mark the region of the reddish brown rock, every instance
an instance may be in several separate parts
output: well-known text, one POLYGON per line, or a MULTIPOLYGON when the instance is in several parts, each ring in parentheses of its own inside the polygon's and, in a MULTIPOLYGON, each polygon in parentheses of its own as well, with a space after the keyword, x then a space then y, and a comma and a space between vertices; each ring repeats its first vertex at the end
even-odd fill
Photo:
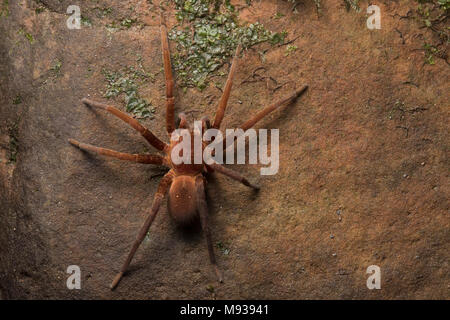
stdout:
MULTIPOLYGON (((257 166, 235 166, 263 188, 257 196, 239 184, 222 177, 214 178, 208 186, 213 239, 227 250, 216 249, 225 282, 218 284, 208 262, 206 245, 202 234, 181 232, 170 219, 164 206, 150 231, 150 235, 138 251, 128 274, 114 293, 107 287, 120 267, 150 207, 159 178, 153 176, 161 172, 158 168, 106 159, 80 152, 67 143, 68 137, 121 151, 140 152, 147 147, 144 140, 119 120, 81 105, 80 100, 87 95, 101 101, 105 83, 101 70, 134 64, 139 53, 147 70, 156 75, 155 81, 142 88, 142 95, 158 107, 154 119, 142 122, 164 138, 164 86, 157 14, 145 5, 135 6, 133 13, 145 25, 111 33, 105 29, 106 21, 96 16, 93 6, 82 8, 82 14, 91 18, 92 26, 83 26, 81 30, 67 30, 65 10, 70 1, 42 1, 48 9, 36 15, 33 1, 10 4, 9 16, 0 18, 0 299, 59 298, 163 299, 168 298, 255 298, 300 299, 449 298, 449 204, 448 65, 437 57, 434 65, 424 64, 423 38, 432 36, 411 19, 400 19, 416 2, 381 1, 382 30, 367 30, 364 13, 347 12, 341 1, 332 0, 323 5, 323 15, 318 19, 312 2, 297 7, 299 14, 293 14, 288 3, 266 1, 254 3, 254 13, 240 12, 245 19, 263 22, 270 30, 288 30, 298 50, 285 57, 286 46, 268 50, 263 62, 256 49, 248 51, 240 63, 224 124, 229 127, 238 125, 257 110, 306 82, 311 89, 296 103, 259 124, 260 128, 280 128, 280 171, 276 176, 261 177, 257 166), (274 92, 263 82, 240 84, 260 65, 283 86, 274 92), (66 289, 67 266, 79 264, 82 274, 82 290, 66 289), (381 290, 366 289, 366 268, 371 265, 381 266, 381 290), (17 123, 18 154, 16 163, 8 163, 10 130, 17 123), (277 11, 287 15, 281 19, 271 19, 277 11), (62 64, 58 73, 51 69, 58 60, 62 64), (20 95, 21 103, 12 103, 20 95), (24 34, 32 34, 32 42, 24 34)), ((213 115, 220 93, 213 85, 202 92, 176 89, 177 111, 194 111, 194 116, 213 115)), ((121 1, 101 1, 101 5, 114 7, 111 20, 129 14, 129 4, 121 1)))

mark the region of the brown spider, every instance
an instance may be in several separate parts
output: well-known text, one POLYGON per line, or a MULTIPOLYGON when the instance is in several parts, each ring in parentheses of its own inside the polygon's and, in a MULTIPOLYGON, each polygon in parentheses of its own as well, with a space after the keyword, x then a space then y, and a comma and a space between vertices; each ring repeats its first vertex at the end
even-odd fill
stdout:
MULTIPOLYGON (((119 152, 79 142, 73 139, 69 139, 70 143, 78 148, 114 158, 140 163, 163 165, 170 168, 160 182, 152 204, 151 210, 134 243, 120 271, 113 280, 110 286, 112 290, 116 287, 127 269, 136 251, 145 237, 159 209, 164 196, 168 191, 168 211, 177 223, 183 224, 190 221, 199 214, 201 226, 206 238, 210 261, 220 282, 222 282, 222 276, 217 266, 208 221, 208 210, 205 195, 206 173, 216 171, 242 183, 256 190, 260 189, 253 185, 244 177, 240 173, 224 167, 218 163, 208 164, 173 164, 171 157, 171 150, 180 142, 171 139, 170 144, 166 144, 158 138, 149 130, 143 126, 135 119, 114 107, 100 103, 84 98, 82 101, 85 105, 106 110, 127 123, 136 130, 154 147, 163 153, 163 155, 141 154, 132 154, 119 152)), ((161 16, 160 27, 166 86, 166 127, 169 137, 175 129, 174 112, 174 82, 172 74, 167 29, 162 13, 161 16)), ((224 88, 212 126, 206 116, 202 118, 203 128, 211 128, 219 129, 227 104, 237 63, 238 47, 224 88)), ((307 85, 290 96, 265 108, 239 127, 245 131, 252 127, 265 116, 282 105, 289 104, 306 91, 307 85)), ((180 119, 179 128, 186 128, 192 133, 192 128, 188 125, 185 114, 180 113, 180 119)), ((207 145, 203 142, 203 148, 207 145)))

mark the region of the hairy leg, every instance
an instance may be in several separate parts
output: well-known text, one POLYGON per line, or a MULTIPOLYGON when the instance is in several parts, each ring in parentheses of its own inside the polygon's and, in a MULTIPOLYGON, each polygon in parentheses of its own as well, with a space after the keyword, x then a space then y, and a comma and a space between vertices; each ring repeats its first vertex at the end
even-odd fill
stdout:
POLYGON ((111 290, 115 289, 129 265, 135 253, 140 245, 144 239, 150 227, 153 222, 160 207, 161 203, 171 184, 173 179, 174 171, 169 171, 162 179, 159 185, 153 201, 152 206, 150 213, 140 231, 133 245, 131 250, 128 255, 126 260, 123 265, 120 271, 115 277, 110 286, 111 290))
POLYGON ((203 116, 201 119, 202 124, 202 128, 203 132, 211 128, 211 126, 209 118, 207 116, 203 116))
POLYGON ((162 165, 166 165, 165 161, 163 157, 158 155, 142 154, 134 154, 124 153, 116 151, 109 149, 98 147, 88 144, 82 143, 76 140, 72 139, 67 139, 71 144, 83 150, 90 151, 102 155, 119 159, 129 161, 140 163, 162 165))
POLYGON ((217 277, 219 282, 223 282, 222 276, 217 266, 216 261, 210 230, 208 220, 208 211, 205 193, 204 182, 204 178, 200 175, 196 180, 197 198, 197 202, 198 210, 200 217, 201 224, 207 243, 208 250, 210 261, 214 268, 217 277))
POLYGON ((295 93, 288 97, 282 100, 278 101, 273 104, 269 106, 268 106, 258 113, 253 117, 241 125, 242 126, 239 127, 245 131, 251 128, 259 121, 271 112, 275 110, 279 107, 283 105, 292 103, 306 91, 308 87, 306 84, 302 89, 296 91, 295 93))
POLYGON ((143 126, 135 119, 131 117, 125 113, 112 106, 111 106, 90 100, 90 99, 85 98, 81 100, 84 104, 89 106, 102 109, 107 111, 114 115, 122 120, 127 123, 141 134, 152 146, 161 151, 162 151, 168 146, 163 142, 159 139, 149 130, 143 126))
POLYGON ((208 165, 205 165, 210 168, 233 179, 240 182, 246 186, 250 187, 256 190, 257 190, 261 189, 259 187, 252 184, 243 176, 240 173, 216 163, 208 165))
POLYGON ((172 72, 171 62, 170 55, 168 38, 167 33, 167 28, 164 17, 162 11, 160 14, 160 25, 161 39, 163 60, 164 66, 166 86, 166 128, 169 135, 175 130, 174 111, 174 98, 173 94, 174 88, 174 82, 172 72))
POLYGON ((216 129, 219 129, 224 116, 231 90, 234 76, 238 61, 238 55, 240 50, 240 46, 238 44, 228 76, 218 107, 212 127, 216 129))
MULTIPOLYGON (((289 104, 293 102, 307 90, 308 86, 306 84, 302 89, 298 90, 290 96, 282 100, 280 100, 269 106, 268 106, 262 110, 253 117, 247 121, 242 124, 239 128, 245 131, 251 128, 259 121, 271 112, 284 105, 289 104)), ((225 136, 222 140, 223 146, 223 150, 225 150, 233 146, 234 146, 234 142, 238 138, 234 135, 234 141, 227 142, 229 139, 233 139, 229 136, 225 136)))

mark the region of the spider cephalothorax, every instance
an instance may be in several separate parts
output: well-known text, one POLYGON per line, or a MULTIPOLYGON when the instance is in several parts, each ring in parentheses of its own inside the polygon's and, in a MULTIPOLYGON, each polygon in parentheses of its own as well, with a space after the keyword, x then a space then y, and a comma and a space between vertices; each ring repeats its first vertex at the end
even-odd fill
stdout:
MULTIPOLYGON (((251 188, 258 189, 239 173, 216 163, 207 164, 203 161, 199 163, 186 163, 174 164, 171 150, 181 141, 172 138, 170 144, 166 144, 154 135, 151 131, 144 127, 135 119, 114 107, 86 99, 81 100, 85 105, 106 110, 127 123, 141 134, 161 154, 129 154, 81 143, 73 139, 69 139, 69 142, 78 148, 111 157, 134 162, 167 166, 170 169, 161 180, 154 198, 150 212, 135 241, 120 271, 116 276, 111 284, 111 290, 116 287, 129 265, 136 251, 145 237, 159 209, 165 194, 168 193, 168 211, 175 221, 183 224, 189 222, 198 215, 206 238, 210 260, 220 282, 223 278, 217 267, 208 222, 208 213, 205 192, 206 177, 208 173, 218 172, 238 181, 251 188)), ((174 99, 173 95, 174 83, 171 67, 167 30, 162 14, 161 17, 161 38, 166 84, 166 128, 170 138, 175 129, 174 112, 174 99)), ((231 89, 238 58, 239 48, 238 47, 222 94, 214 120, 211 126, 207 117, 202 118, 202 128, 210 128, 219 129, 222 121, 231 89)), ((303 86, 300 90, 295 91, 292 95, 265 108, 240 126, 244 132, 252 127, 265 116, 282 105, 289 104, 306 91, 307 86, 303 86)), ((179 115, 180 120, 178 128, 186 128, 192 131, 187 122, 184 114, 179 115)), ((206 146, 205 142, 202 147, 206 146)))

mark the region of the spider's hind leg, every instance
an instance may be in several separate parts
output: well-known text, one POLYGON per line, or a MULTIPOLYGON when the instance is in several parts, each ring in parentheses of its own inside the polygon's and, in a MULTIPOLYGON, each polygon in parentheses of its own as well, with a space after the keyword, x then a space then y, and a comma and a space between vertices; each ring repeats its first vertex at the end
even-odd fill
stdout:
POLYGON ((119 273, 115 277, 112 282, 110 286, 111 290, 114 290, 120 281, 126 271, 134 256, 137 250, 144 239, 158 212, 163 199, 165 195, 169 189, 173 180, 174 175, 173 171, 169 171, 163 178, 160 182, 158 189, 154 197, 152 205, 151 210, 134 243, 119 273))
POLYGON ((201 225, 207 241, 208 250, 210 261, 213 267, 219 282, 223 282, 222 274, 218 268, 214 251, 208 219, 208 209, 206 200, 205 189, 205 184, 203 176, 199 176, 196 180, 197 197, 197 201, 198 211, 199 212, 201 225))

